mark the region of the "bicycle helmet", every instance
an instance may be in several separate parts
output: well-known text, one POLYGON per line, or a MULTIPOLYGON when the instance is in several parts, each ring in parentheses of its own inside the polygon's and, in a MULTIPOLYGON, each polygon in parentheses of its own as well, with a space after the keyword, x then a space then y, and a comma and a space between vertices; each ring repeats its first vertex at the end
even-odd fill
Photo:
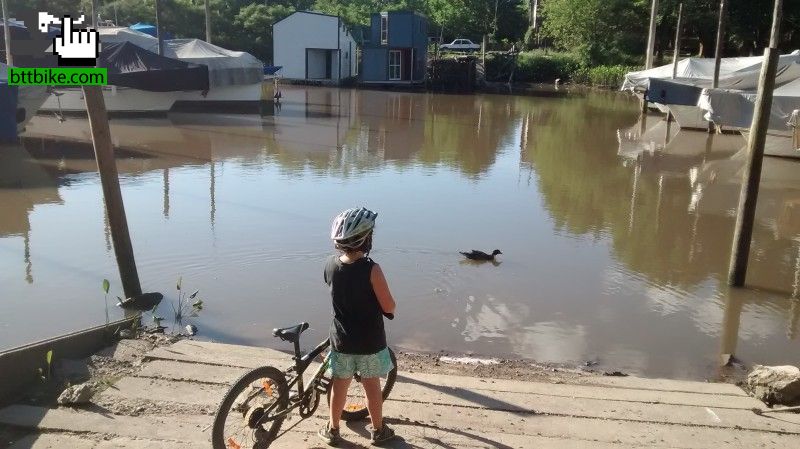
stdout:
POLYGON ((376 219, 378 214, 362 207, 345 210, 334 219, 331 230, 331 239, 338 243, 354 247, 360 245, 374 228, 376 219))

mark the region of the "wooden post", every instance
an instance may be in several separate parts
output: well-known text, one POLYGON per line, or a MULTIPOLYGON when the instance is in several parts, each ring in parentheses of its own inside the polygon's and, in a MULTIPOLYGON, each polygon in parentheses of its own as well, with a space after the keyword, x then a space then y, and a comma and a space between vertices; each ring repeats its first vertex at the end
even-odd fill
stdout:
POLYGON ((766 49, 763 62, 759 81, 759 85, 747 147, 748 155, 742 182, 732 249, 728 282, 732 286, 740 287, 744 285, 746 276, 759 187, 765 142, 768 128, 779 53, 777 49, 782 11, 782 0, 775 0, 770 46, 766 49))
POLYGON ((720 366, 728 366, 734 359, 738 342, 738 337, 743 306, 743 299, 735 289, 731 289, 727 292, 723 314, 723 319, 721 332, 720 351, 720 366))
POLYGON ((675 79, 677 76, 681 39, 682 12, 683 3, 680 3, 679 6, 677 22, 674 45, 672 79, 675 79))
POLYGON ((206 39, 208 43, 212 43, 211 36, 211 20, 210 11, 209 0, 204 0, 205 16, 206 39))
POLYGON ((107 211, 115 254, 125 296, 129 298, 142 293, 130 238, 113 150, 108 121, 108 117, 100 86, 84 86, 83 90, 98 170, 100 175, 105 205, 107 211))
POLYGON ((712 88, 717 88, 719 83, 719 75, 723 45, 726 7, 727 0, 721 0, 718 19, 718 27, 716 39, 715 54, 715 64, 712 88))
POLYGON ((486 64, 486 49, 488 45, 488 38, 487 34, 483 34, 482 47, 482 62, 485 68, 486 64))
POLYGON ((97 29, 98 25, 98 0, 92 0, 91 4, 91 8, 92 18, 91 24, 94 29, 97 29))
POLYGON ((163 34, 161 28, 160 0, 155 0, 155 9, 156 29, 158 41, 158 54, 164 56, 164 48, 163 50, 164 43, 163 34))
POLYGON ((658 0, 652 0, 651 10, 648 39, 646 52, 646 58, 645 69, 649 69, 653 67, 654 52, 655 42, 656 22, 658 9, 658 0))
POLYGON ((0 4, 2 7, 2 14, 4 34, 4 40, 6 59, 6 64, 12 67, 13 63, 13 57, 11 51, 11 39, 9 23, 8 17, 8 13, 7 0, 0 0, 0 4))

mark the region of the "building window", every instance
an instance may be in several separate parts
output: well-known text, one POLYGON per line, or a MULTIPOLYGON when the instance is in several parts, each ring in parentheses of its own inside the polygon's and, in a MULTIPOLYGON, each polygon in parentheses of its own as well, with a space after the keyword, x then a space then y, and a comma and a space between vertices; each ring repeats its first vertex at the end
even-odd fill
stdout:
POLYGON ((388 41, 388 15, 382 12, 380 22, 380 33, 381 33, 380 37, 382 45, 386 45, 388 41))
POLYGON ((402 65, 401 50, 391 50, 389 53, 389 80, 400 80, 402 72, 402 65))

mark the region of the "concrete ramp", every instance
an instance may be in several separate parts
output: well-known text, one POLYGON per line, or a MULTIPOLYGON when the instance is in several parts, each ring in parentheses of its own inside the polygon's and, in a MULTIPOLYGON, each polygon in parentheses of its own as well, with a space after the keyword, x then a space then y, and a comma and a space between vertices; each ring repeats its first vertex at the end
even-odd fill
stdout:
MULTIPOLYGON (((750 409, 764 406, 734 385, 624 377, 585 377, 573 382, 558 384, 404 372, 401 364, 397 382, 384 412, 401 438, 387 447, 401 448, 615 448, 658 447, 685 448, 753 447, 800 448, 800 415, 788 414, 757 417, 750 409)), ((210 447, 210 428, 214 412, 228 386, 250 368, 266 364, 285 368, 292 362, 287 354, 267 349, 184 340, 149 352, 139 371, 118 380, 96 398, 96 404, 84 409, 46 408, 17 404, 0 410, 0 424, 28 431, 29 435, 15 439, 11 448, 189 448, 210 447), (123 406, 111 409, 102 405, 111 403, 123 406)), ((323 404, 314 417, 301 421, 296 414, 284 423, 281 435, 272 448, 325 448, 314 434, 324 423, 328 413, 323 404)), ((345 448, 369 447, 367 422, 350 423, 341 430, 345 448)))

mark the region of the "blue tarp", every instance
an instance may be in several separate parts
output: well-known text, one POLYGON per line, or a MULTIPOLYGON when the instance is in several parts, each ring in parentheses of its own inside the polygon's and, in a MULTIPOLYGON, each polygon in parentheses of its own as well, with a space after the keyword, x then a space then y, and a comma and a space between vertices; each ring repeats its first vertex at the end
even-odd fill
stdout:
POLYGON ((140 22, 130 26, 129 28, 135 31, 138 31, 152 36, 157 38, 157 30, 155 26, 150 24, 140 22))
POLYGON ((266 66, 265 64, 264 69, 264 74, 267 75, 273 75, 277 72, 282 69, 282 66, 266 66))

